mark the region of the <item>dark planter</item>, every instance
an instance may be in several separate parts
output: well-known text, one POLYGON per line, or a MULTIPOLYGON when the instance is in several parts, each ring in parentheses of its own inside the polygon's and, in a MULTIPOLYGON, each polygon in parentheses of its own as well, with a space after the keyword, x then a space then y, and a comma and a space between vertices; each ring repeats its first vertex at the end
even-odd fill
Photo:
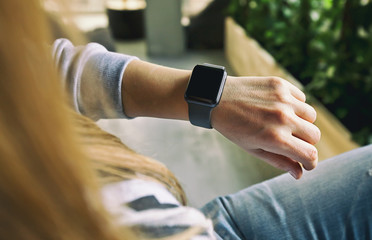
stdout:
POLYGON ((140 4, 135 8, 126 6, 124 3, 122 6, 118 5, 107 4, 106 9, 107 14, 109 22, 109 26, 113 37, 116 39, 139 39, 144 38, 144 17, 145 5, 140 4))

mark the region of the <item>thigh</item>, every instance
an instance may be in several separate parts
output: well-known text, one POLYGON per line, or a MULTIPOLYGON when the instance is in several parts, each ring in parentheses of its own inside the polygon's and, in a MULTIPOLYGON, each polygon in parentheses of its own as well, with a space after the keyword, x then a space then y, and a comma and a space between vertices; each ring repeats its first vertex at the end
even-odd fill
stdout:
POLYGON ((216 234, 223 239, 372 239, 372 146, 367 146, 335 157, 321 162, 315 170, 304 173, 302 179, 294 180, 288 173, 253 186, 234 194, 216 199, 204 206, 201 210, 214 221, 216 234))

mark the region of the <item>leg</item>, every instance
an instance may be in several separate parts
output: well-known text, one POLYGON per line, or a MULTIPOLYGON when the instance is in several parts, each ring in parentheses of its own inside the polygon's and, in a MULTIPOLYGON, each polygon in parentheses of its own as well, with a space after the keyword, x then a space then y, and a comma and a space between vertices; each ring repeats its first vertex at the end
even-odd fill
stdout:
POLYGON ((294 180, 288 173, 275 178, 253 186, 232 195, 215 199, 202 208, 203 212, 214 221, 216 233, 223 239, 363 239, 372 239, 372 145, 370 145, 335 157, 320 163, 316 169, 310 172, 306 172, 301 180, 294 180))

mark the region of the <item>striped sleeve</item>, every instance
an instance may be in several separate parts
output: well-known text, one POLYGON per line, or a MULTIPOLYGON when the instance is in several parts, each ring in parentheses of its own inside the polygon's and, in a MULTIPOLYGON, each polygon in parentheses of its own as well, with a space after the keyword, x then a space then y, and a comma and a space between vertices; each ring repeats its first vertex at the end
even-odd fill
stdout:
POLYGON ((198 229, 198 234, 192 237, 193 240, 206 240, 215 239, 214 235, 212 222, 208 219, 197 209, 180 205, 173 195, 162 185, 155 182, 136 179, 116 183, 105 186, 102 191, 105 206, 116 218, 118 224, 130 227, 146 238, 162 238, 184 233, 186 231, 192 229, 198 229))
POLYGON ((67 90, 71 99, 71 103, 76 111, 89 117, 95 120, 106 118, 128 118, 125 114, 122 102, 121 88, 122 80, 126 67, 132 60, 137 59, 136 57, 107 51, 102 45, 95 43, 90 43, 85 46, 74 46, 68 39, 57 39, 53 45, 53 56, 55 63, 59 70, 61 75, 63 87, 67 90))

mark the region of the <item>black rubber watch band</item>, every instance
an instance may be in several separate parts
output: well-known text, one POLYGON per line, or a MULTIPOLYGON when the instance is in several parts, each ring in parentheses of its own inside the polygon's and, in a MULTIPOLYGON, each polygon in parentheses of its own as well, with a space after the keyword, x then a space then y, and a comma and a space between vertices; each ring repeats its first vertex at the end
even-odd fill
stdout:
POLYGON ((213 108, 209 106, 206 106, 198 104, 192 103, 188 103, 189 120, 193 125, 202 127, 212 129, 211 122, 211 112, 213 108))
POLYGON ((188 104, 189 119, 191 124, 209 129, 213 128, 211 125, 211 111, 219 104, 227 77, 226 69, 222 66, 207 64, 197 64, 194 68, 190 77, 188 85, 185 94, 185 99, 188 104))

